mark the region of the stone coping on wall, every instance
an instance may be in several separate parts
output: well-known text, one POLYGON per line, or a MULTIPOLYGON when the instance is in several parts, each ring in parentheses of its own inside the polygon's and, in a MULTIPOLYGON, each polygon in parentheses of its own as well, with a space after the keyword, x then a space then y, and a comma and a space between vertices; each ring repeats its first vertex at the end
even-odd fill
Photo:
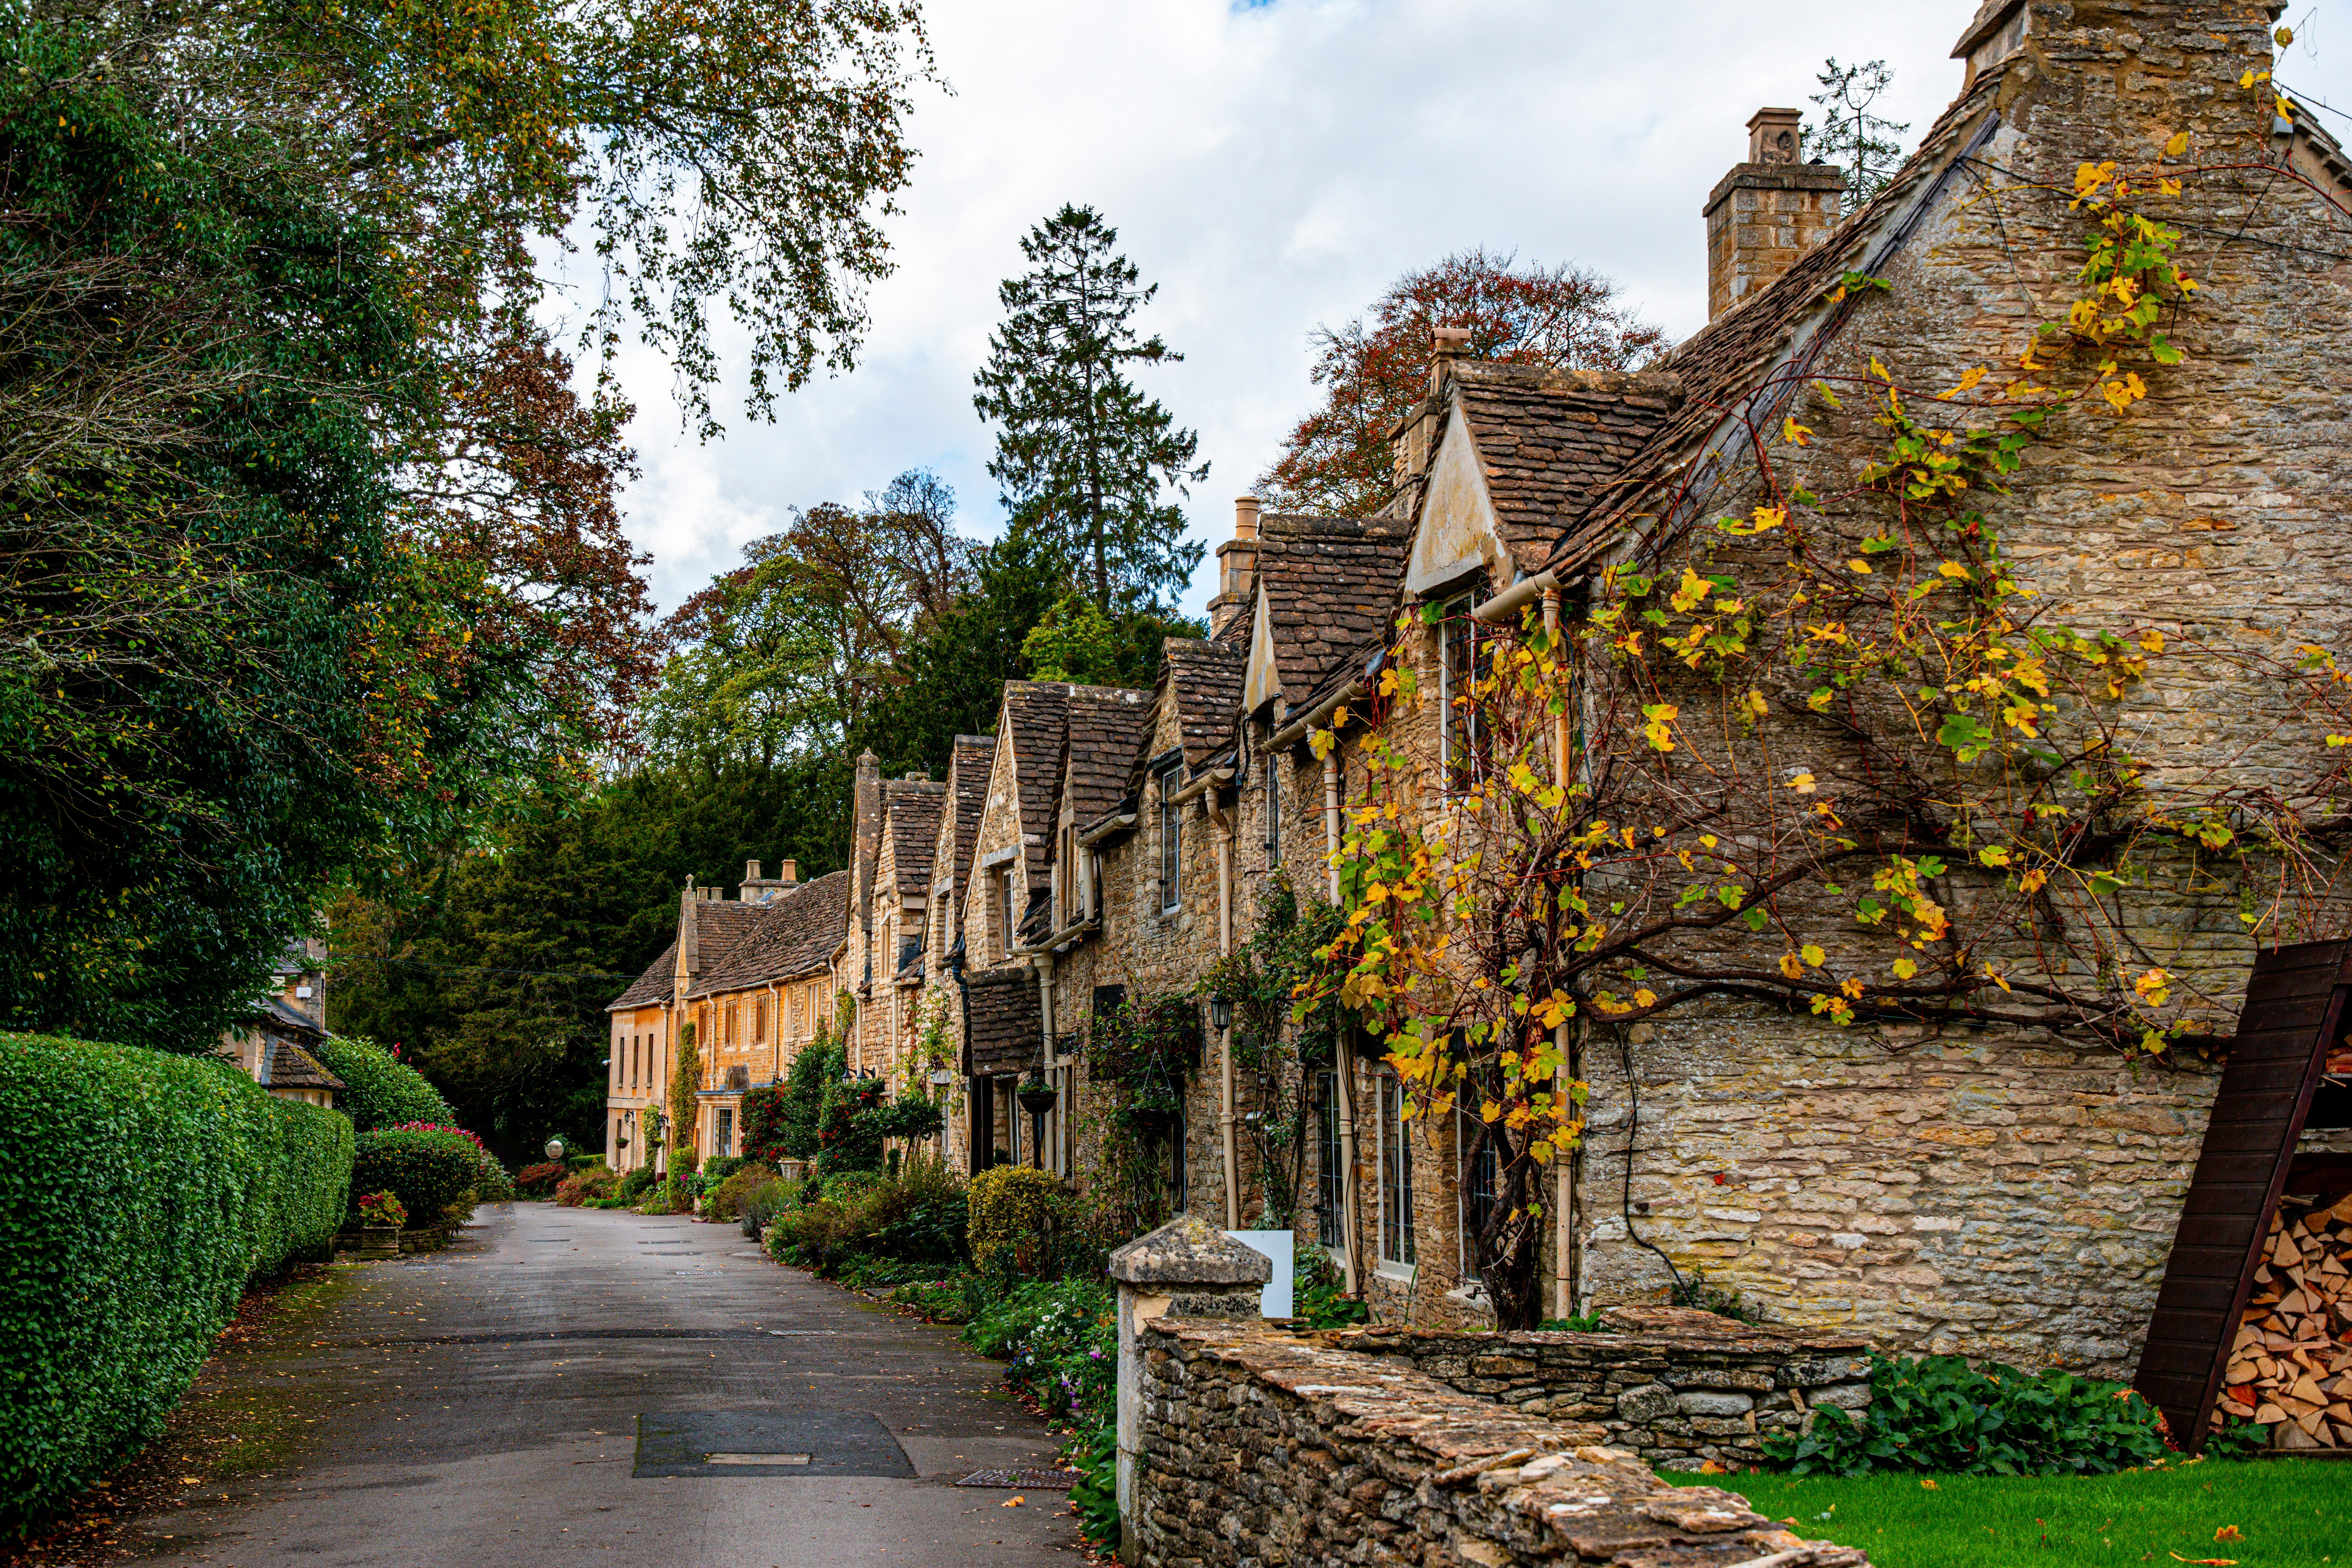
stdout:
POLYGON ((1219 1320, 1161 1320, 1142 1332, 1144 1458, 1138 1482, 1132 1547, 1140 1568, 1324 1563, 1506 1568, 1516 1563, 1644 1568, 1864 1568, 1869 1560, 1857 1550, 1801 1539, 1748 1509, 1744 1499, 1713 1487, 1676 1488, 1658 1479, 1633 1451, 1606 1446, 1597 1424, 1557 1421, 1456 1390, 1412 1366, 1276 1329, 1219 1320))
POLYGON ((1633 1308, 1603 1314, 1620 1331, 1472 1331, 1381 1326, 1316 1332, 1308 1337, 1333 1349, 1371 1356, 1428 1374, 1460 1394, 1498 1402, 1533 1415, 1599 1428, 1601 1441, 1632 1449, 1651 1464, 1694 1470, 1711 1461, 1734 1468, 1764 1463, 1761 1442, 1771 1434, 1802 1428, 1822 1405, 1857 1413, 1870 1405, 1868 1342, 1846 1335, 1781 1334, 1707 1313, 1685 1310, 1633 1308))

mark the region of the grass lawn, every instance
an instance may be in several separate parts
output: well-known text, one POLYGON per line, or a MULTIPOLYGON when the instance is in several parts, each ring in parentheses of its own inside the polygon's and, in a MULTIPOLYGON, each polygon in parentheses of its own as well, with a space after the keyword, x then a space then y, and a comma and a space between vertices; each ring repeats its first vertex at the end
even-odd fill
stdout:
POLYGON ((1707 1477, 1669 1472, 1664 1478, 1679 1484, 1714 1484, 1745 1496, 1759 1512, 1787 1521, 1801 1535, 1864 1549, 1879 1568, 2014 1568, 2021 1563, 2122 1564, 2227 1560, 2249 1568, 2341 1563, 2352 1568, 2352 1462, 2320 1460, 2199 1461, 2164 1470, 2083 1478, 1937 1477, 1930 1490, 1917 1475, 1883 1474, 1849 1480, 1755 1473, 1707 1477), (2243 1539, 2216 1542, 2216 1531, 2235 1526, 2243 1539))

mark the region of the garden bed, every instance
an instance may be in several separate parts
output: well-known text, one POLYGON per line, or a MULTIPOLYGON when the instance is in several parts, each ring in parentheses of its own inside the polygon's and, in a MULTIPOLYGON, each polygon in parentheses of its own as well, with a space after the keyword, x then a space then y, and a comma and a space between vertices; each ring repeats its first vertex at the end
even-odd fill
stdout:
POLYGON ((2029 1478, 1882 1473, 1850 1479, 1744 1473, 1732 1477, 1667 1474, 1675 1484, 1714 1484, 1745 1496, 1756 1510, 1800 1532, 1865 1550, 1877 1568, 2016 1568, 2021 1561, 2075 1565, 2231 1562, 2245 1568, 2352 1563, 2352 1469, 2321 1461, 2281 1458, 2254 1461, 2196 1460, 2108 1475, 2029 1478))

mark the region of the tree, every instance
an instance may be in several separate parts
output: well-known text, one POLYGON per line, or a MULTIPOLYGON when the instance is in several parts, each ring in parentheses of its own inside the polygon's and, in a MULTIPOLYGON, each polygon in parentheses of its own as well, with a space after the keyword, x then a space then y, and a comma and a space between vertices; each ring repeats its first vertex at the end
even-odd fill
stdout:
POLYGON ((1891 122, 1871 112, 1873 104, 1891 87, 1893 72, 1883 59, 1842 68, 1832 56, 1816 78, 1823 90, 1810 97, 1821 109, 1821 123, 1805 122, 1800 134, 1805 161, 1842 165, 1846 174, 1845 202, 1850 212, 1882 188, 1906 155, 1899 139, 1908 129, 1908 122, 1891 122))
POLYGON ((1207 465, 1193 466, 1197 437, 1128 380, 1128 365, 1181 360, 1157 335, 1139 340, 1131 320, 1156 294, 1158 286, 1141 287, 1137 268, 1113 249, 1118 237, 1093 208, 1066 205, 1021 241, 1031 270, 999 286, 1005 320, 992 338, 990 360, 975 376, 977 412, 1001 427, 990 473, 1000 483, 1012 532, 1035 540, 1070 564, 1099 611, 1174 598, 1205 553, 1202 544, 1183 542, 1184 514, 1161 496, 1171 487, 1180 497, 1207 475, 1207 465))
POLYGON ((1470 357, 1570 368, 1622 368, 1639 363, 1665 346, 1665 338, 1618 303, 1616 284, 1600 275, 1565 263, 1548 268, 1475 247, 1398 278, 1366 313, 1337 328, 1318 326, 1309 337, 1317 355, 1310 379, 1326 390, 1324 405, 1295 426, 1274 466, 1257 481, 1269 510, 1334 516, 1370 516, 1395 489, 1389 436, 1406 413, 1426 395, 1433 329, 1467 329, 1470 357))
POLYGON ((684 1021, 677 1028, 676 1058, 667 1094, 668 1121, 672 1130, 668 1171, 673 1176, 694 1173, 699 1163, 696 1142, 698 1123, 698 1099, 702 1079, 702 1058, 698 1045, 696 1025, 684 1021))

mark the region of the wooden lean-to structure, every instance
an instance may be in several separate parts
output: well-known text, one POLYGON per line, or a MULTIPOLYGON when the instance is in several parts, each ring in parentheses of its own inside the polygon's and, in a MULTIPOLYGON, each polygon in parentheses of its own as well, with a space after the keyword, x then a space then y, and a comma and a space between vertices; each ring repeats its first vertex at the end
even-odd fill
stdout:
POLYGON ((2297 1153, 2306 1130, 2352 1125, 2352 942, 2330 941, 2279 948, 2259 954, 2187 1196, 2134 1387, 2162 1411, 2181 1447, 2200 1450, 2208 1432, 2232 1415, 2262 1424, 2277 1448, 2352 1450, 2352 1155, 2297 1153))

